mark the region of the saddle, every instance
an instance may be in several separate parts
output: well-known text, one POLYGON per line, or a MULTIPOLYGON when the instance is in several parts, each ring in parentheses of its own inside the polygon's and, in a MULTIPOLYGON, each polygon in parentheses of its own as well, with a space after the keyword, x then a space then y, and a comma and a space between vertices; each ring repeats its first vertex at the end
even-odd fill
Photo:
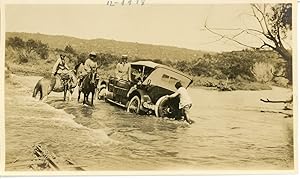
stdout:
POLYGON ((54 91, 63 91, 64 85, 70 80, 70 76, 68 75, 56 75, 55 78, 55 82, 54 91))

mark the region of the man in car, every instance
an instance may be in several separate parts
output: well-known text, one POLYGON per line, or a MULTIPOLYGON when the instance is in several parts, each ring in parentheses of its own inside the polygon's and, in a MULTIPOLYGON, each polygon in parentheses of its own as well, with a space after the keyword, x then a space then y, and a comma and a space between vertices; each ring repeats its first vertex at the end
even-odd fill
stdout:
POLYGON ((171 95, 168 95, 167 98, 174 98, 178 96, 179 96, 180 101, 179 104, 179 108, 182 112, 184 119, 185 120, 190 124, 192 124, 194 121, 191 120, 189 115, 189 111, 192 106, 192 102, 191 98, 188 93, 186 89, 182 86, 181 82, 176 82, 175 86, 177 90, 176 92, 171 95))
POLYGON ((128 81, 130 81, 130 64, 128 62, 128 56, 126 55, 122 55, 121 60, 121 61, 116 65, 115 76, 117 79, 122 79, 128 81))

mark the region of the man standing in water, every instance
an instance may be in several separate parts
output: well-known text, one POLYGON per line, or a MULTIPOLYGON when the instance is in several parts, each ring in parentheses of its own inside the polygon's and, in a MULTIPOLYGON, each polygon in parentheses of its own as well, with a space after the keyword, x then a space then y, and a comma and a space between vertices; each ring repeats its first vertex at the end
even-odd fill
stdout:
POLYGON ((189 116, 189 111, 192 106, 192 102, 191 98, 188 93, 186 89, 182 86, 181 82, 177 82, 175 85, 177 91, 171 95, 168 95, 167 98, 174 98, 178 96, 179 96, 180 101, 179 104, 179 109, 181 110, 185 120, 190 124, 192 124, 194 121, 191 120, 189 116))

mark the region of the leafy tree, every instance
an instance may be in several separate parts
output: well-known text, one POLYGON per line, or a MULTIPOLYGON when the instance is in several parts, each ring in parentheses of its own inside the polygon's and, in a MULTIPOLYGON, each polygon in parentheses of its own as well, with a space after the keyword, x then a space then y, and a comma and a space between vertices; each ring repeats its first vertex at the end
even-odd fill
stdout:
POLYGON ((23 41, 24 40, 18 37, 11 37, 7 39, 6 42, 6 46, 9 46, 15 49, 20 49, 25 47, 25 42, 23 41))
MULTIPOLYGON (((234 35, 230 35, 222 34, 218 32, 218 28, 212 28, 208 27, 206 22, 204 27, 210 32, 219 36, 219 41, 224 39, 233 41, 243 46, 254 49, 259 49, 268 48, 273 50, 279 54, 286 62, 286 71, 285 76, 289 81, 290 84, 292 84, 292 50, 287 48, 288 43, 284 42, 288 35, 287 35, 292 29, 292 3, 282 3, 280 4, 251 4, 251 8, 252 12, 251 16, 258 22, 260 28, 255 29, 253 28, 240 28, 238 32, 234 35), (243 42, 237 38, 245 34, 250 35, 259 42, 262 44, 259 46, 252 46, 243 42)), ((226 29, 228 30, 232 32, 232 29, 226 29)))

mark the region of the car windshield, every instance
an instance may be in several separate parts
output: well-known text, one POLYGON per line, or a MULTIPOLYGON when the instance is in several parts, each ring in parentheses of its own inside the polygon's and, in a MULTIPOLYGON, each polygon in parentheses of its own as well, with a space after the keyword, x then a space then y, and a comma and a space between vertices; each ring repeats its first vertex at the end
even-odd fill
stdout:
POLYGON ((138 65, 131 65, 131 77, 132 81, 144 81, 151 73, 154 69, 146 66, 138 65))
POLYGON ((148 78, 144 81, 145 84, 149 83, 149 80, 151 80, 151 85, 154 85, 162 87, 168 89, 172 91, 176 91, 175 84, 179 81, 182 83, 183 87, 187 88, 191 81, 189 78, 180 74, 165 68, 157 68, 156 70, 152 72, 148 78))

